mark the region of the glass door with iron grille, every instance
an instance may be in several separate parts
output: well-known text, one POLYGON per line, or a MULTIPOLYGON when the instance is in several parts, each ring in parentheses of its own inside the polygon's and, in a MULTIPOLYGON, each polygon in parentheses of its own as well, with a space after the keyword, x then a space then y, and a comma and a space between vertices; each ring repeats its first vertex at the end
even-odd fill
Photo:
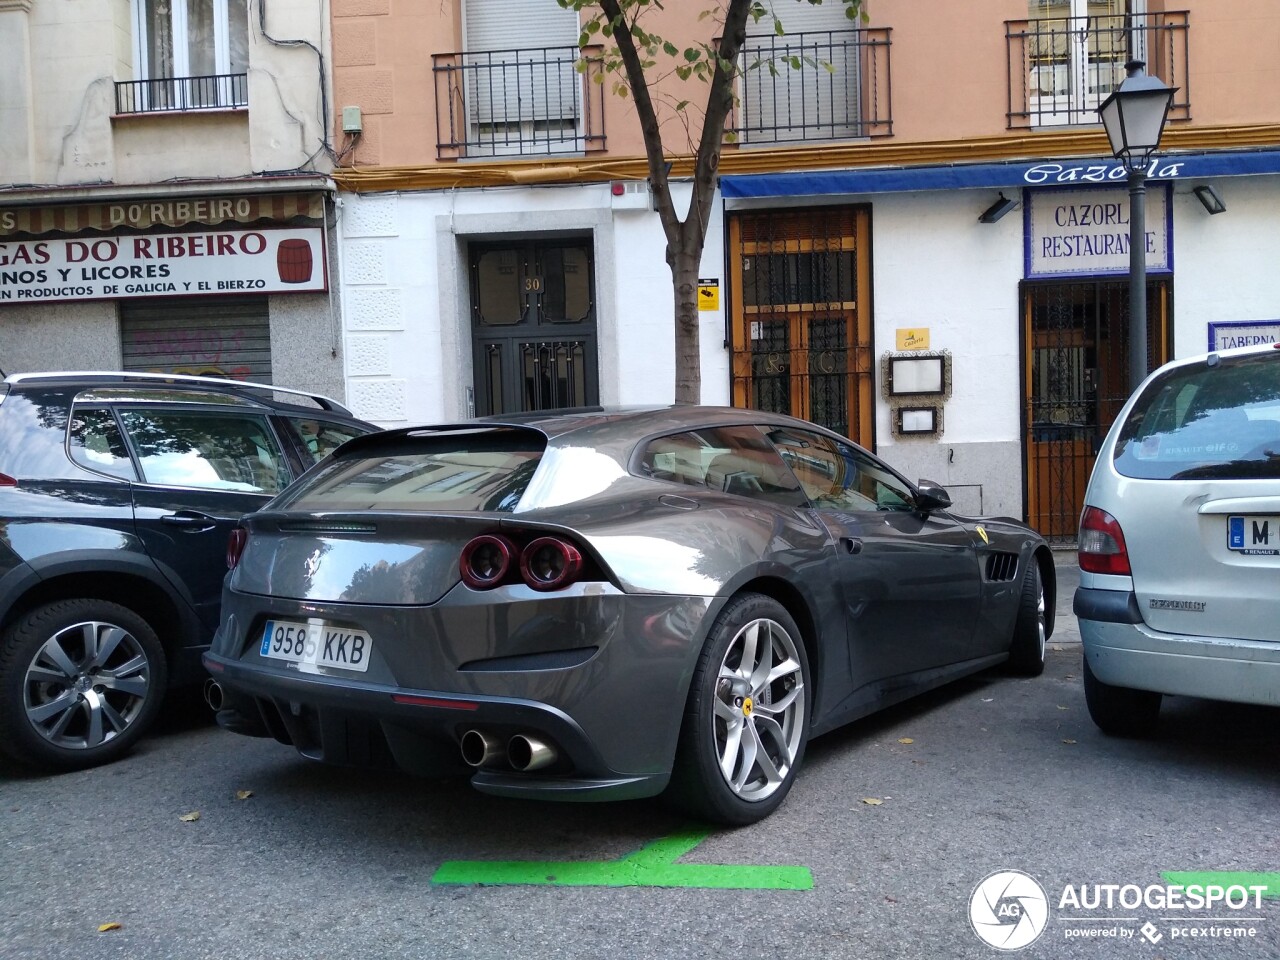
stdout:
MULTIPOLYGON (((1087 484, 1099 446, 1129 395, 1128 280, 1089 281, 1024 285, 1022 292, 1025 347, 1026 434, 1024 448, 1029 523, 1051 542, 1074 543, 1087 484)), ((1170 277, 1148 278, 1148 362, 1150 370, 1169 359, 1169 301, 1170 277)))
POLYGON ((477 415, 522 412, 599 404, 592 248, 589 238, 555 239, 473 244, 470 249, 470 264, 473 353, 477 415))
POLYGON ((872 446, 874 416, 870 298, 870 212, 866 207, 825 207, 808 210, 758 211, 731 214, 729 221, 731 309, 730 330, 734 405, 794 415, 818 423, 867 446, 872 446))

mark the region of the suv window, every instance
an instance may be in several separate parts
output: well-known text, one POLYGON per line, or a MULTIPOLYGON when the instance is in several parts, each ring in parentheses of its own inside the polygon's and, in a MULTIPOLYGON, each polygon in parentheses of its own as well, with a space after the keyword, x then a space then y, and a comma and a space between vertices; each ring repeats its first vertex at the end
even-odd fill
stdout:
POLYGON ((648 443, 640 463, 640 472, 652 478, 793 506, 803 505, 804 497, 794 477, 757 426, 734 426, 690 431, 654 439, 648 443))
POLYGON ((913 509, 914 497, 908 486, 889 470, 850 444, 836 441, 823 435, 787 427, 773 430, 769 436, 782 458, 795 474, 807 497, 815 508, 854 512, 867 512, 913 509))
POLYGON ((77 404, 73 410, 68 431, 68 451, 74 462, 95 471, 128 480, 136 480, 136 473, 118 425, 110 409, 86 408, 77 404))
POLYGON ((138 458, 144 481, 151 484, 264 493, 274 493, 284 488, 290 479, 282 452, 265 417, 177 411, 126 409, 120 411, 121 419, 138 458))
POLYGON ((1280 477, 1280 351, 1231 359, 1218 358, 1212 367, 1207 362, 1171 369, 1151 382, 1139 398, 1122 427, 1115 446, 1114 463, 1118 473, 1134 478, 1164 479, 1280 477))
POLYGON ((290 417, 286 421, 313 460, 318 462, 343 443, 366 432, 351 425, 314 418, 290 417))

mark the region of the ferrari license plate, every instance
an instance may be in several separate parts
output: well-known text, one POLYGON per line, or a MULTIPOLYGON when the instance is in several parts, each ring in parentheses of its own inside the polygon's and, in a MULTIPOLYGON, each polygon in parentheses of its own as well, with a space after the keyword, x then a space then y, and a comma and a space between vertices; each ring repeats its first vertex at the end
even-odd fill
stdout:
POLYGON ((1245 515, 1247 516, 1228 516, 1228 548, 1233 551, 1250 555, 1280 555, 1280 516, 1245 515))
POLYGON ((367 632, 329 625, 319 622, 268 621, 265 626, 260 647, 260 656, 292 662, 363 672, 368 671, 373 641, 367 632))

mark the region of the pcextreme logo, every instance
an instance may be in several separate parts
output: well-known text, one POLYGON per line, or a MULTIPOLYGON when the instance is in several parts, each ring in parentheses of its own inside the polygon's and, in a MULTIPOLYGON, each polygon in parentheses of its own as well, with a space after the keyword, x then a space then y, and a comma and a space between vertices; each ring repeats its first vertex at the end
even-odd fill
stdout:
POLYGON ((1256 938, 1264 899, 1280 895, 1280 889, 1272 889, 1272 874, 1203 875, 1166 873, 1162 884, 1085 883, 1064 885, 1055 898, 1033 877, 1019 870, 1002 870, 991 874, 978 883, 969 900, 969 920, 976 935, 988 945, 1002 951, 1016 951, 1031 945, 1052 929, 1052 936, 1066 940, 1140 940, 1153 945, 1165 940, 1202 939, 1223 940, 1256 938))

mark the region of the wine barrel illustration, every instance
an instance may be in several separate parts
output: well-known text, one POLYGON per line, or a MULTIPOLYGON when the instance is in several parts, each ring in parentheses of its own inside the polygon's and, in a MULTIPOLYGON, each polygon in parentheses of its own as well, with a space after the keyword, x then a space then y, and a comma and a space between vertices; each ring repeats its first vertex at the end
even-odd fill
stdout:
POLYGON ((310 281, 313 269, 313 261, 311 245, 306 239, 284 239, 279 244, 277 252, 277 265, 280 282, 295 284, 306 283, 310 281))

